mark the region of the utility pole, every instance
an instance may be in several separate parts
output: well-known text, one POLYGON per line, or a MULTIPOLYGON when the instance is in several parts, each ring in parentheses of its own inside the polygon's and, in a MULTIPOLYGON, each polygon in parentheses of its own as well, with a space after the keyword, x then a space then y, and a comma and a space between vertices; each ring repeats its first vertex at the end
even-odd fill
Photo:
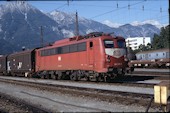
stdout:
POLYGON ((129 44, 130 41, 128 39, 128 47, 130 47, 130 42, 129 44))
POLYGON ((76 29, 75 33, 77 37, 79 35, 79 31, 78 20, 78 14, 76 10, 76 29))
POLYGON ((67 4, 69 7, 69 0, 67 0, 67 4))
MULTIPOLYGON (((170 21, 170 8, 168 8, 169 18, 169 23, 170 21)), ((170 1, 168 0, 169 2, 170 5, 170 1)))
POLYGON ((145 37, 143 37, 143 44, 145 47, 145 37))
POLYGON ((41 43, 42 48, 43 46, 43 30, 42 26, 40 27, 41 37, 40 35, 41 43))
POLYGON ((145 50, 145 37, 143 37, 143 48, 142 48, 144 52, 145 50))

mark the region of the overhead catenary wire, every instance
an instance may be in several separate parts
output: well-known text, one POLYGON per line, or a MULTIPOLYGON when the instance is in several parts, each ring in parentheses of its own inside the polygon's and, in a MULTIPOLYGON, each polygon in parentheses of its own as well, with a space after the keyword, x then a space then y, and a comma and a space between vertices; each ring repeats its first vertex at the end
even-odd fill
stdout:
MULTIPOLYGON (((111 10, 101 14, 99 14, 95 16, 91 17, 91 19, 99 17, 109 13, 117 11, 121 9, 128 8, 130 6, 128 5, 129 6, 124 6, 117 9, 111 10)), ((132 6, 145 2, 145 0, 143 0, 143 1, 132 4, 130 5, 132 6)))
MULTIPOLYGON (((160 15, 157 15, 154 17, 150 17, 150 19, 154 19, 161 20, 162 21, 166 19, 167 16, 168 18, 168 15, 162 15, 163 12, 168 12, 165 10, 160 6, 160 10, 148 9, 144 8, 146 7, 143 8, 146 13, 146 11, 153 12, 161 12, 159 14, 161 13, 161 17, 160 15)), ((128 7, 129 6, 121 7, 119 6, 121 5, 117 5, 117 10, 115 8, 114 11, 111 12, 117 11, 121 9, 120 8, 124 9, 128 7)), ((66 2, 65 4, 63 4, 59 7, 56 9, 60 9, 68 5, 67 4, 66 2)), ((13 19, 11 17, 11 20, 13 20, 17 21, 18 20, 18 23, 22 24, 19 20, 23 20, 25 18, 21 19, 13 19)), ((137 9, 139 8, 134 8, 130 7, 130 10, 141 10, 141 8, 137 9)), ((42 15, 40 15, 39 18, 36 19, 41 19, 42 15)), ((144 0, 143 4, 145 2, 144 0)), ((2 17, 1 21, 3 19, 2 17)), ((71 5, 73 4, 68 4, 71 5)), ((33 20, 35 19, 30 19, 33 20)), ((102 14, 101 16, 103 16, 102 14)), ((95 18, 97 18, 96 16, 95 18)), ((83 7, 83 4, 82 5, 83 7)), ((131 5, 132 7, 132 4, 131 5)))
MULTIPOLYGON (((137 3, 133 4, 130 5, 130 6, 130 10, 141 10, 141 8, 137 9, 138 8, 132 8, 131 6, 136 5, 142 3, 143 3, 147 0, 144 0, 137 3)), ((113 9, 115 10, 111 12, 117 11, 121 9, 124 9, 128 7, 127 5, 123 7, 122 6, 121 8, 119 4, 118 6, 120 7, 117 7, 119 8, 113 9)), ((57 9, 63 8, 63 7, 67 6, 67 3, 63 4, 59 7, 57 9)), ((149 10, 152 11, 158 12, 157 11, 159 10, 154 10, 150 9, 152 10, 148 9, 145 8, 145 12, 146 11, 148 10, 149 12, 149 10)), ((41 19, 42 15, 41 14, 39 18, 35 18, 37 19, 41 19)), ((167 12, 165 11, 161 10, 163 11, 161 12, 167 12)), ((70 4, 68 5, 72 5, 74 4, 70 4)), ((121 16, 120 19, 118 20, 121 20, 121 16)), ((81 4, 82 6, 84 5, 82 4, 81 4)), ((117 5, 118 3, 117 1, 117 5)), ((18 20, 20 20, 19 18, 18 20)), ((33 18, 32 20, 34 20, 33 18)), ((90 6, 90 5, 89 4, 89 6, 90 6)), ((102 15, 101 14, 101 16, 102 16, 102 15)), ((96 16, 96 18, 97 18, 97 17, 96 16)), ((147 19, 147 18, 146 17, 146 19, 147 19)), ((151 19, 151 18, 150 17, 150 19, 151 19)), ((21 20, 22 20, 22 19, 21 18, 21 20)))
MULTIPOLYGON (((127 7, 128 6, 123 6, 125 7, 120 7, 117 9, 112 10, 111 12, 112 12, 117 11, 121 9, 123 9, 127 7)), ((67 6, 67 3, 63 4, 59 7, 57 8, 56 9, 56 10, 61 8, 67 6)), ((146 1, 147 0, 143 0, 143 1, 133 4, 131 4, 131 6, 136 5, 140 3, 142 3, 146 1)), ((155 12, 159 10, 146 9, 145 7, 145 11, 148 11, 146 10, 151 11, 155 11, 155 12)), ((136 10, 140 10, 140 7, 139 9, 130 7, 131 9, 132 11, 132 9, 136 10)), ((98 15, 95 16, 91 18, 99 17, 98 16, 100 15, 96 16, 98 15)), ((105 14, 110 13, 110 12, 106 12, 105 14)), ((163 11, 162 9, 162 12, 166 12, 168 11, 163 11)), ((39 18, 41 18, 42 15, 41 14, 39 18)), ((103 13, 101 16, 104 15, 103 13)), ((72 5, 71 3, 70 5, 72 5)), ((78 5, 78 4, 77 3, 77 5, 78 5)), ((83 4, 82 3, 82 5, 83 5, 83 4)))

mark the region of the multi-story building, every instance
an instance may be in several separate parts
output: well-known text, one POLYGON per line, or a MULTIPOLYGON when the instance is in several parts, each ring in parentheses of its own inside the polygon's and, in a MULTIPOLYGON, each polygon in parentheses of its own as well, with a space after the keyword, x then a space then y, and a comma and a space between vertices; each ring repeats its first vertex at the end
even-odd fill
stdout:
POLYGON ((141 44, 146 46, 148 43, 151 43, 151 38, 149 37, 130 37, 126 39, 126 45, 127 47, 131 47, 133 51, 134 50, 139 48, 139 44, 140 46, 141 44))

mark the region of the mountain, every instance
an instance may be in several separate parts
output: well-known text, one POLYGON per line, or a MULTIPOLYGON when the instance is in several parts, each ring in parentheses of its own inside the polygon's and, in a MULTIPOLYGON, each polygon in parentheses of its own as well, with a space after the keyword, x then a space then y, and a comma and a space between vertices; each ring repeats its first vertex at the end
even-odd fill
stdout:
MULTIPOLYGON (((6 54, 18 51, 22 51, 21 50, 24 45, 27 49, 41 46, 40 29, 41 25, 43 29, 43 35, 44 43, 54 42, 54 41, 74 36, 75 32, 75 14, 67 13, 56 10, 51 12, 52 13, 46 13, 42 12, 38 9, 32 6, 26 2, 20 2, 8 2, 4 5, 0 5, 0 54, 6 54)), ((91 32, 103 32, 110 33, 114 31, 115 35, 120 35, 126 38, 126 37, 131 36, 131 37, 138 36, 148 36, 152 37, 154 33, 155 33, 159 34, 160 30, 156 27, 152 25, 148 24, 141 25, 135 26, 128 24, 117 27, 110 27, 106 25, 93 20, 84 18, 82 17, 78 17, 79 27, 79 33, 80 35, 84 35, 91 32)))
POLYGON ((158 22, 159 21, 153 20, 147 20, 142 22, 136 21, 132 22, 131 25, 136 26, 142 25, 149 24, 153 25, 160 29, 161 27, 166 26, 168 25, 166 24, 163 25, 158 22))
POLYGON ((152 38, 154 34, 154 33, 159 34, 160 33, 160 29, 159 29, 153 25, 149 24, 146 24, 137 26, 133 26, 130 24, 126 24, 121 26, 117 29, 121 29, 118 31, 122 31, 122 33, 124 36, 125 37, 140 37, 138 36, 145 37, 151 37, 152 38))
MULTIPOLYGON (((155 26, 151 24, 145 24, 137 25, 125 24, 125 25, 115 24, 115 25, 110 23, 109 21, 105 21, 105 24, 102 24, 98 22, 88 19, 81 17, 79 17, 79 24, 80 34, 86 34, 91 32, 102 31, 107 33, 114 32, 116 36, 117 35, 120 35, 126 38, 127 37, 137 37, 142 36, 150 37, 152 38, 155 33, 158 34, 160 33, 160 29, 155 26), (109 26, 107 25, 110 24, 109 26), (119 25, 119 27, 117 26, 119 25)), ((55 11, 52 12, 47 14, 48 16, 57 22, 60 26, 61 30, 66 37, 68 37, 73 36, 75 31, 74 32, 75 26, 75 14, 70 14, 55 10, 55 11)))
MULTIPOLYGON (((60 25, 58 26, 61 30, 63 33, 65 37, 69 37, 74 36, 75 32, 75 26, 76 18, 74 13, 70 14, 56 10, 55 11, 51 11, 53 12, 46 14, 60 25)), ((108 32, 113 32, 111 27, 108 26, 100 23, 99 22, 88 19, 81 17, 78 18, 79 30, 79 34, 83 35, 87 34, 91 32, 103 32, 101 31, 108 32)))
MULTIPOLYGON (((63 37, 62 33, 58 29, 58 24, 53 20, 47 16, 37 9, 30 5, 26 3, 18 2, 9 2, 5 5, 1 5, 0 8, 1 13, 0 14, 0 39, 6 42, 9 42, 6 44, 10 44, 12 48, 12 53, 13 52, 21 50, 21 49, 24 45, 27 48, 31 48, 40 46, 40 26, 43 26, 44 36, 44 42, 50 42, 61 39, 60 37, 63 37), (53 29, 56 29, 54 30, 59 32, 53 32, 53 29)), ((0 47, 2 49, 1 54, 3 53, 10 53, 11 51, 7 52, 6 52, 6 48, 3 46, 0 47)))

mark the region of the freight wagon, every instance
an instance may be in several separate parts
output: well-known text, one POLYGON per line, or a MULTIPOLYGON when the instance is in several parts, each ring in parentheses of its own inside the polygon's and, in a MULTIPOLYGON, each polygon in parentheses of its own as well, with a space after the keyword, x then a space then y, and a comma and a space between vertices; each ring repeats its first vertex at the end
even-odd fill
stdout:
POLYGON ((170 65, 170 49, 168 48, 164 48, 166 49, 153 50, 149 51, 145 51, 137 53, 136 56, 137 60, 131 60, 129 63, 130 66, 133 67, 169 67, 170 65))
POLYGON ((31 49, 33 50, 24 51, 16 53, 11 54, 7 56, 7 73, 14 76, 28 76, 28 74, 31 74, 35 72, 35 49, 31 49))
POLYGON ((0 56, 0 74, 2 75, 6 74, 7 70, 7 56, 0 56))

